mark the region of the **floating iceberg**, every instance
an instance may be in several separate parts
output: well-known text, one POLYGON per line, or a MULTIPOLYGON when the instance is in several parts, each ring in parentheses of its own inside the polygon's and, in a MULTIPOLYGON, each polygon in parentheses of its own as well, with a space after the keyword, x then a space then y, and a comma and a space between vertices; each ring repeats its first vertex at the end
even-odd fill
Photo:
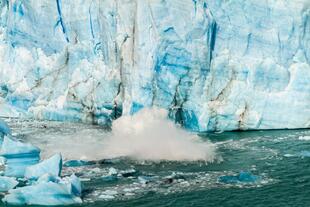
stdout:
POLYGON ((5 158, 5 170, 4 174, 7 176, 12 177, 24 177, 24 174, 27 167, 38 163, 40 159, 40 149, 32 145, 27 143, 23 143, 12 139, 6 136, 4 138, 0 152, 0 155, 5 158))
POLYGON ((29 166, 26 168, 25 173, 25 178, 30 179, 37 179, 45 174, 48 174, 54 176, 60 176, 62 168, 62 158, 61 154, 55 154, 55 155, 46 160, 43 161, 35 165, 29 166))
POLYGON ((63 180, 65 180, 65 183, 70 186, 71 190, 70 189, 71 194, 75 195, 76 196, 81 196, 82 194, 82 185, 80 179, 74 174, 69 177, 64 178, 63 180))
MULTIPOLYGON (((0 176, 0 192, 10 192, 3 198, 3 202, 15 205, 66 205, 83 203, 80 197, 82 194, 82 187, 80 179, 73 174, 71 177, 60 178, 62 167, 62 158, 61 154, 56 154, 48 159, 38 163, 40 159, 40 149, 30 144, 21 142, 7 136, 4 136, 0 152, 1 157, 4 158, 5 170, 4 174, 9 177, 0 176), (28 179, 25 186, 14 189, 19 183, 15 177, 28 179)), ((0 122, 0 129, 3 134, 8 135, 11 133, 5 122, 0 122)))
MULTIPOLYGON (((38 183, 33 185, 10 190, 8 195, 3 198, 2 201, 9 204, 18 205, 43 205, 47 206, 56 205, 65 205, 78 204, 83 202, 79 196, 81 192, 80 182, 78 178, 74 176, 67 181, 52 182, 50 178, 48 180, 44 179, 40 180, 38 183)), ((53 180, 58 181, 56 178, 53 180)))
POLYGON ((225 183, 227 184, 244 183, 252 183, 256 182, 261 178, 258 176, 256 176, 252 174, 249 172, 240 172, 238 175, 234 176, 223 176, 219 177, 219 182, 225 183))
POLYGON ((18 185, 18 180, 17 182, 15 178, 0 176, 0 192, 6 192, 10 190, 11 189, 12 189, 18 185))
POLYGON ((92 165, 96 164, 97 163, 93 161, 77 160, 69 160, 65 162, 64 165, 66 167, 78 167, 92 165))

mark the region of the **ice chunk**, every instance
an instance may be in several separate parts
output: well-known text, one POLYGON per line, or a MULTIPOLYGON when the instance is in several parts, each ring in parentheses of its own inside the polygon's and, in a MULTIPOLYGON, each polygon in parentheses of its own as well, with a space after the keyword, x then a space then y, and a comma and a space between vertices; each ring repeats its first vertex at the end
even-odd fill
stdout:
POLYGON ((8 126, 6 122, 4 122, 1 118, 0 121, 0 137, 5 135, 9 135, 11 134, 11 130, 9 126, 8 126))
POLYGON ((69 177, 69 182, 71 185, 71 193, 77 196, 81 196, 82 192, 82 187, 80 179, 75 175, 74 174, 69 177))
POLYGON ((256 182, 259 178, 259 177, 254 175, 249 172, 240 172, 238 176, 238 180, 241 182, 256 182))
POLYGON ((93 161, 77 160, 68 160, 70 161, 66 161, 64 164, 65 167, 79 167, 84 166, 93 165, 96 163, 93 161))
POLYGON ((227 184, 242 183, 251 183, 256 182, 259 178, 259 176, 256 176, 252 174, 249 172, 240 172, 238 175, 234 176, 223 176, 219 177, 219 182, 225 183, 227 184))
POLYGON ((102 176, 102 180, 106 182, 111 182, 119 180, 117 179, 119 178, 115 175, 108 175, 106 176, 102 176))
POLYGON ((12 139, 6 136, 4 139, 3 144, 0 151, 1 155, 1 156, 8 157, 16 157, 16 155, 34 154, 38 154, 40 153, 40 149, 28 143, 23 143, 19 141, 15 140, 12 139))
POLYGON ((66 177, 62 179, 60 177, 49 174, 44 174, 35 182, 30 186, 23 187, 12 190, 10 190, 8 195, 3 198, 3 202, 15 205, 67 205, 83 203, 80 197, 82 193, 82 188, 80 179, 73 174, 69 177, 66 177))
POLYGON ((300 135, 299 140, 310 141, 310 136, 301 136, 300 135))
POLYGON ((305 151, 307 150, 303 151, 300 151, 302 152, 298 153, 299 156, 303 158, 308 157, 310 157, 310 151, 305 151))
POLYGON ((155 179, 153 177, 149 176, 139 176, 138 179, 139 182, 143 184, 147 184, 153 181, 155 179))
POLYGON ((10 190, 8 195, 3 198, 2 201, 9 204, 18 205, 42 205, 46 206, 53 205, 67 205, 83 203, 82 202, 81 198, 71 193, 70 188, 67 184, 62 183, 46 182, 41 182, 32 186, 28 186, 16 189, 10 190))
POLYGON ((134 169, 129 169, 127 170, 121 171, 120 174, 124 177, 129 177, 136 176, 138 173, 139 172, 134 169))
POLYGON ((42 175, 36 182, 38 183, 47 182, 52 182, 59 183, 61 180, 61 178, 48 174, 46 174, 42 175))
POLYGON ((18 185, 18 180, 17 182, 15 178, 0 176, 0 192, 5 192, 11 189, 12 189, 18 185))
POLYGON ((116 169, 112 167, 110 168, 109 169, 108 175, 104 176, 102 176, 102 180, 108 182, 110 182, 118 180, 118 173, 117 169, 116 169))
POLYGON ((6 136, 4 139, 0 152, 0 155, 4 157, 5 159, 5 175, 11 177, 23 177, 26 167, 33 165, 38 163, 40 159, 40 149, 32 145, 27 143, 23 143, 16 140, 14 140, 6 136))
POLYGON ((118 173, 118 172, 115 168, 111 167, 110 169, 109 167, 109 175, 117 175, 118 173))
POLYGON ((25 177, 29 179, 37 179, 43 175, 48 173, 49 174, 53 176, 60 176, 62 168, 62 158, 61 154, 55 154, 55 155, 46 160, 45 160, 38 164, 27 167, 25 171, 25 177))

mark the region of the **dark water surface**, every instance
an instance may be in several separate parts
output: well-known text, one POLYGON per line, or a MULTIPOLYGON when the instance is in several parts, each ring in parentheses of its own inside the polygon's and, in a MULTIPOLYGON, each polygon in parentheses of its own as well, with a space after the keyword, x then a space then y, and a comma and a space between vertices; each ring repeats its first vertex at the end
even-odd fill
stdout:
MULTIPOLYGON (((207 164, 203 162, 139 162, 126 159, 107 160, 99 162, 93 165, 78 167, 65 167, 62 175, 68 175, 74 172, 82 178, 84 187, 84 206, 99 207, 110 206, 116 207, 126 206, 130 207, 135 206, 151 207, 160 206, 175 206, 179 207, 200 206, 229 206, 233 207, 240 206, 266 207, 287 206, 310 206, 310 130, 281 130, 273 131, 233 132, 227 133, 202 135, 203 140, 208 138, 217 145, 218 160, 213 163, 207 164), (225 184, 218 181, 219 177, 225 175, 235 175, 242 171, 249 172, 260 177, 259 181, 252 183, 241 183, 225 184), (105 180, 113 167, 118 173, 131 172, 127 175, 119 177, 115 180, 105 180)), ((72 160, 79 152, 69 148, 72 143, 63 140, 72 138, 75 143, 79 139, 82 140, 74 146, 81 148, 84 144, 86 149, 94 142, 99 142, 101 136, 105 131, 97 127, 74 124, 45 123, 41 122, 23 122, 9 121, 16 136, 39 146, 43 151, 43 156, 48 156, 57 151, 57 143, 61 145, 58 149, 65 150, 64 157, 72 160), (82 134, 83 139, 77 137, 82 134)), ((84 153, 90 153, 87 149, 84 153)))

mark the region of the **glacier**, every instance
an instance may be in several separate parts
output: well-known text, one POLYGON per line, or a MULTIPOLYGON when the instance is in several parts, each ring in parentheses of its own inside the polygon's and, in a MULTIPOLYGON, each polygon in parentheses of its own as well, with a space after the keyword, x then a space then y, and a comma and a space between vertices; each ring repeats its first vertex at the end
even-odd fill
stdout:
POLYGON ((92 0, 57 0, 53 1, 45 0, 0 0, 0 116, 11 117, 22 117, 61 121, 79 121, 111 126, 112 121, 123 115, 133 114, 143 108, 158 107, 168 109, 170 118, 187 129, 196 132, 259 129, 310 128, 310 4, 308 0, 254 0, 250 1, 232 0, 116 0, 112 1, 92 0))

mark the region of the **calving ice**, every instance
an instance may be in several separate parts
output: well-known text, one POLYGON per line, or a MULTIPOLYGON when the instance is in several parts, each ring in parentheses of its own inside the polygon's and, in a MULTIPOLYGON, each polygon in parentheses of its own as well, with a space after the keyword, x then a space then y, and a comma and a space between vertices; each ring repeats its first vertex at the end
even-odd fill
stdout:
POLYGON ((310 16, 308 0, 284 1, 285 0, 263 2, 259 0, 246 1, 200 0, 149 0, 120 0, 112 1, 86 0, 28 1, 16 0, 14 1, 1 1, 0 88, 0 103, 3 114, 14 116, 18 115, 48 120, 69 121, 80 121, 110 125, 113 120, 123 115, 133 114, 141 109, 155 106, 167 109, 171 119, 192 131, 214 131, 248 129, 303 128, 309 127, 310 77, 310 16))
POLYGON ((186 206, 254 206, 310 206, 310 201, 304 193, 309 192, 310 80, 310 0, 52 0, 0 0, 0 115, 8 124, 0 120, 0 192, 3 205, 52 205, 109 206, 186 206))

